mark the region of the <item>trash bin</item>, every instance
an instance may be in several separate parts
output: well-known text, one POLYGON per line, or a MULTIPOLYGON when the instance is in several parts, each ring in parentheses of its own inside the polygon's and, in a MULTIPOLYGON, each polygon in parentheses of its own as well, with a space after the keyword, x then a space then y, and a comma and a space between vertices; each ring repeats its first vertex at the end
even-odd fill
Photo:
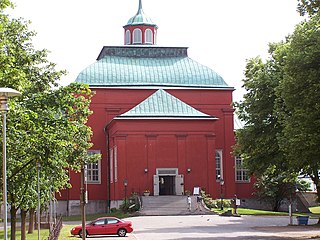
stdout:
POLYGON ((297 216, 297 219, 298 225, 308 225, 308 222, 309 216, 297 216))

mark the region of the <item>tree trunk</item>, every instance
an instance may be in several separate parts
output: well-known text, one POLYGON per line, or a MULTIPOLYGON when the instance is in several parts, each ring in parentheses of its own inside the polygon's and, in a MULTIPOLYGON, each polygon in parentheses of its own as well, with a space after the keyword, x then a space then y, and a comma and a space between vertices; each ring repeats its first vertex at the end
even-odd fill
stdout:
POLYGON ((283 199, 276 198, 275 202, 274 203, 273 210, 274 212, 278 212, 280 208, 282 200, 283 199))
POLYGON ((31 210, 30 208, 29 215, 29 221, 28 234, 32 234, 34 230, 34 224, 35 214, 35 210, 33 207, 31 210))
POLYGON ((317 194, 317 200, 319 204, 320 202, 320 184, 318 178, 316 182, 315 180, 314 182, 316 186, 317 194))
POLYGON ((26 216, 27 212, 26 210, 22 210, 21 208, 21 240, 26 240, 26 216))
MULTIPOLYGON (((316 185, 317 195, 317 200, 319 204, 320 202, 320 186, 319 179, 317 176, 317 181, 314 181, 316 185)), ((318 219, 318 223, 316 224, 320 224, 320 216, 318 219)))
MULTIPOLYGON (((311 178, 316 187, 317 201, 319 204, 320 202, 320 183, 319 179, 318 168, 315 168, 313 177, 311 174, 311 178)), ((320 217, 318 219, 318 223, 316 224, 320 224, 320 217)))
POLYGON ((17 208, 15 206, 11 205, 11 211, 10 209, 11 219, 11 240, 16 240, 16 218, 17 208))

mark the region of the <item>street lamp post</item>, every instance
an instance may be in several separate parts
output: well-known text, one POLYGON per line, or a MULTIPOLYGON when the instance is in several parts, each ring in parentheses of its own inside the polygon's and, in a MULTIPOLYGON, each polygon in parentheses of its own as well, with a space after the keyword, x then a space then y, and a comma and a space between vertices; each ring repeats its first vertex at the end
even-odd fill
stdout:
POLYGON ((127 192, 128 180, 126 179, 124 180, 124 184, 125 198, 125 207, 127 204, 127 192))
POLYGON ((6 114, 9 109, 8 106, 8 97, 18 96, 22 94, 21 93, 13 89, 9 88, 0 88, 0 110, 2 114, 2 120, 3 140, 3 150, 2 154, 3 158, 2 161, 3 169, 3 196, 4 212, 3 216, 4 228, 4 240, 7 240, 7 186, 6 165, 6 114))
POLYGON ((37 220, 38 221, 37 224, 38 236, 38 240, 40 240, 40 234, 41 218, 41 203, 40 186, 40 175, 41 165, 39 161, 38 160, 37 167, 37 176, 38 184, 37 182, 38 186, 37 185, 38 189, 38 199, 37 220))
POLYGON ((224 181, 221 177, 219 181, 220 183, 220 192, 221 206, 221 210, 223 210, 223 189, 224 181))
POLYGON ((87 195, 87 189, 85 188, 87 180, 87 166, 86 164, 82 164, 81 169, 81 177, 80 196, 80 202, 81 210, 82 228, 82 240, 85 240, 86 238, 86 213, 87 195))

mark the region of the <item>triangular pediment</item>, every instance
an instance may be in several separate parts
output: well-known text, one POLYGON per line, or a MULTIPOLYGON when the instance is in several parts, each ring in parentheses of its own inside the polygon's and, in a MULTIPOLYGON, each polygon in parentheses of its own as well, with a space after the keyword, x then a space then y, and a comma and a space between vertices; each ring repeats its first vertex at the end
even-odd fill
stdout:
POLYGON ((185 103, 179 99, 173 96, 162 89, 160 89, 143 101, 141 103, 122 115, 118 116, 118 118, 139 118, 137 117, 146 118, 208 118, 215 119, 216 117, 203 113, 197 110, 191 106, 185 103))

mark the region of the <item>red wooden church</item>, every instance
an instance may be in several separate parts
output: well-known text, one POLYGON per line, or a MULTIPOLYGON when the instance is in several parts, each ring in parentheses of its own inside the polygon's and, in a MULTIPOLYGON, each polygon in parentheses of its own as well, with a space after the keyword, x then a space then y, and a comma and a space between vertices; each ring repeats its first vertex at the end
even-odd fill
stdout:
MULTIPOLYGON (((93 130, 93 147, 90 153, 102 153, 101 161, 87 166, 88 212, 104 211, 111 207, 118 207, 125 197, 134 192, 141 194, 147 189, 153 195, 182 195, 196 187, 200 187, 218 199, 222 193, 225 198, 233 198, 235 194, 240 198, 251 198, 252 186, 240 159, 232 155, 232 147, 235 142, 233 119, 232 95, 234 88, 229 86, 216 72, 188 57, 187 47, 156 47, 157 27, 143 11, 140 0, 138 11, 124 27, 124 46, 107 46, 103 47, 95 63, 89 66, 78 75, 76 82, 88 84, 95 93, 91 105, 94 114, 89 118, 88 124, 93 130)), ((71 173, 72 188, 63 192, 59 202, 59 209, 70 214, 79 212, 80 174, 71 173)))

